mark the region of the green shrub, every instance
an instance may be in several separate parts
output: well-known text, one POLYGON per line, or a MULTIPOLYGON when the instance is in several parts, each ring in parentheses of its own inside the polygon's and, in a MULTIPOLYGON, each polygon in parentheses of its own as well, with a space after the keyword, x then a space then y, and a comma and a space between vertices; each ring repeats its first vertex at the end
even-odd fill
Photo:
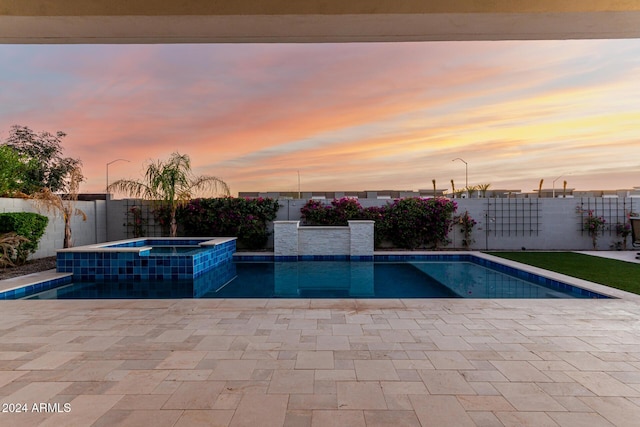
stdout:
POLYGON ((208 236, 225 236, 238 237, 238 245, 252 249, 258 249, 264 247, 270 234, 267 228, 267 222, 272 221, 276 218, 279 207, 278 201, 270 198, 249 199, 226 197, 224 198, 205 198, 192 200, 178 211, 177 216, 178 221, 182 228, 182 234, 195 237, 208 236))
POLYGON ((20 212, 15 213, 0 213, 0 233, 14 233, 29 240, 21 243, 17 247, 15 258, 11 260, 16 264, 24 264, 30 254, 35 252, 38 246, 39 241, 43 234, 48 223, 48 217, 36 213, 20 212))

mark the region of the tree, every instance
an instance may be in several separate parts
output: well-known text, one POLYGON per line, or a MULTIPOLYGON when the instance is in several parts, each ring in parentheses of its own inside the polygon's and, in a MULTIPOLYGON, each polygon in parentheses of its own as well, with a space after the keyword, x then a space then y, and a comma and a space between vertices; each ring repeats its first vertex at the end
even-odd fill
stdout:
POLYGON ((488 183, 486 184, 479 184, 477 187, 478 190, 482 193, 482 197, 484 198, 486 197, 486 193, 492 184, 488 183))
POLYGON ((49 212, 53 210, 56 215, 61 214, 63 219, 65 227, 63 248, 69 248, 73 246, 72 240, 71 219, 74 215, 82 217, 85 222, 87 218, 85 212, 75 207, 75 203, 78 201, 79 186, 83 179, 81 171, 78 167, 69 172, 67 194, 54 193, 46 186, 32 196, 38 208, 42 208, 49 212))
POLYGON ((71 183, 71 172, 80 170, 81 160, 63 156, 61 141, 67 135, 63 132, 59 131, 54 135, 48 132, 36 133, 26 126, 13 125, 5 144, 23 156, 23 161, 32 165, 25 171, 22 191, 28 194, 32 194, 40 191, 44 188, 48 188, 52 192, 67 192, 71 183))
POLYGON ((539 183, 538 193, 538 197, 540 198, 542 193, 540 192, 542 192, 542 188, 544 180, 545 179, 541 179, 539 183))
POLYGON ((465 188, 468 194, 469 198, 472 198, 473 194, 479 189, 475 186, 468 186, 465 188))
POLYGON ((22 155, 14 149, 6 145, 0 145, 0 196, 14 196, 23 192, 25 182, 30 170, 37 168, 37 164, 33 161, 29 161, 22 155))
POLYGON ((136 198, 140 198, 157 202, 170 213, 170 234, 172 238, 177 236, 176 212, 179 207, 187 204, 196 191, 213 191, 218 192, 219 187, 223 195, 230 195, 229 187, 222 179, 212 176, 193 176, 191 169, 191 164, 189 156, 173 152, 167 162, 159 160, 150 164, 147 168, 143 181, 127 180, 118 180, 109 185, 107 191, 120 191, 136 198))

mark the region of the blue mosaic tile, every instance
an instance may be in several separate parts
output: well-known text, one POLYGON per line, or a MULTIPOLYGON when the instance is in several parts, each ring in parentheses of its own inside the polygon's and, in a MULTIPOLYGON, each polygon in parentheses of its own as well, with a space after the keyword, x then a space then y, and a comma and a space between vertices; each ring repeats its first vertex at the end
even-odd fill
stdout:
POLYGON ((372 255, 368 256, 357 256, 353 255, 349 257, 350 262, 351 261, 369 261, 369 262, 374 260, 374 258, 372 255))
POLYGON ((34 294, 68 284, 72 282, 72 276, 65 276, 65 277, 47 280, 20 288, 8 291, 0 292, 0 300, 10 300, 22 298, 34 294))
MULTIPOLYGON (((57 271, 74 273, 76 277, 86 281, 93 280, 97 277, 110 280, 126 279, 133 277, 162 277, 173 278, 177 275, 183 278, 192 278, 232 259, 236 249, 236 241, 232 240, 215 246, 205 246, 179 255, 169 254, 153 254, 149 251, 135 252, 95 252, 67 252, 59 253, 56 262, 57 271)), ((197 246, 208 239, 192 239, 182 240, 166 238, 168 239, 144 239, 132 242, 126 242, 108 246, 108 247, 173 246, 197 246)))

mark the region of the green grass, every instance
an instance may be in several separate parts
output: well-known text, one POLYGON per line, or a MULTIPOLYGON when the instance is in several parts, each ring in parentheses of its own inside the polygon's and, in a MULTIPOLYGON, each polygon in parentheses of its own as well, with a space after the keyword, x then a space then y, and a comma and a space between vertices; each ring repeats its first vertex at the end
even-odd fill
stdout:
POLYGON ((640 264, 633 263, 569 252, 486 252, 489 254, 571 276, 640 295, 640 264))

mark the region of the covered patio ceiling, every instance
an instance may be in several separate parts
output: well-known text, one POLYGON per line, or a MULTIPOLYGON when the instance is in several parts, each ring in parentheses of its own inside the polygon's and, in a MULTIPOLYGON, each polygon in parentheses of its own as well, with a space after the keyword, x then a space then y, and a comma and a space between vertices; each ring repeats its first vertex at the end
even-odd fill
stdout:
POLYGON ((524 1, 502 0, 280 0, 137 0, 111 0, 107 2, 89 2, 85 0, 48 1, 44 0, 0 0, 0 43, 11 44, 136 43, 196 43, 331 42, 477 40, 583 39, 640 38, 640 2, 633 0, 547 0, 524 1))

